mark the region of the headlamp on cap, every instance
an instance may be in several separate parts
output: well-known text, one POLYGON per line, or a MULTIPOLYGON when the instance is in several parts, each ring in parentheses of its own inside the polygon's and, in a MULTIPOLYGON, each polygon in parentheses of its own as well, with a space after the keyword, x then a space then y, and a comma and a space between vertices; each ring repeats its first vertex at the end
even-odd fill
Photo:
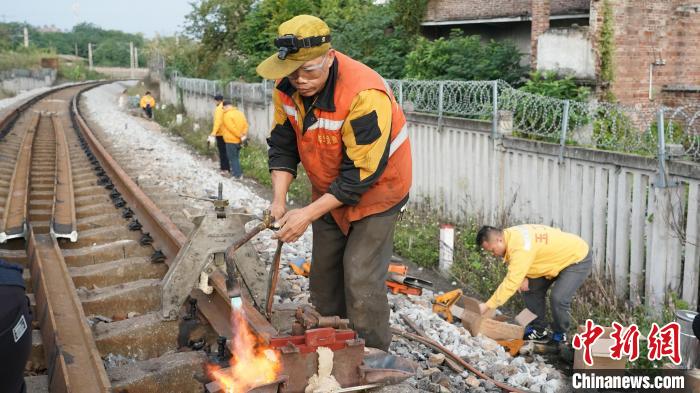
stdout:
POLYGON ((291 34, 286 34, 275 39, 274 44, 278 49, 278 58, 281 60, 285 60, 288 54, 292 53, 296 53, 302 48, 309 48, 322 45, 326 43, 330 43, 331 39, 331 35, 307 37, 300 39, 291 34))

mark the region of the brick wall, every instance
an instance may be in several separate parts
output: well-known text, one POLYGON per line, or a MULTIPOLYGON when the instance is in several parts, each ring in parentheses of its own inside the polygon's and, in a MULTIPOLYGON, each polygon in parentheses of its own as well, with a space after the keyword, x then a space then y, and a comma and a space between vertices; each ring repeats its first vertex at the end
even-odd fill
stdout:
POLYGON ((532 70, 533 69, 537 69, 537 51, 538 39, 541 34, 548 30, 550 25, 549 21, 550 15, 550 0, 531 0, 531 10, 532 14, 531 31, 530 39, 531 43, 530 60, 532 70))
MULTIPOLYGON (((531 16, 531 0, 502 0, 498 1, 480 0, 475 1, 453 0, 429 0, 425 18, 424 21, 436 21, 481 19, 507 17, 531 16)), ((588 12, 590 0, 550 0, 551 11, 552 15, 576 14, 588 12)))
MULTIPOLYGON (((610 0, 613 7, 615 34, 614 68, 615 76, 612 86, 612 92, 622 104, 649 104, 649 65, 658 59, 664 60, 666 65, 653 67, 653 89, 654 95, 660 102, 676 104, 688 100, 694 101, 694 93, 679 92, 676 99, 674 91, 661 91, 665 85, 700 86, 700 7, 686 7, 687 0, 642 1, 634 0, 610 0)), ((592 0, 591 5, 591 26, 592 34, 597 37, 602 23, 602 0, 592 0)))

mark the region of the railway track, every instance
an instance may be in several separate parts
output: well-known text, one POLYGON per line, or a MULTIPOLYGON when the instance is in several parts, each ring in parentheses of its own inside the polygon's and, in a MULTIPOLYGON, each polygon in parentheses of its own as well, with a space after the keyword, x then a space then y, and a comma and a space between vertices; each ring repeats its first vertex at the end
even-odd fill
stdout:
POLYGON ((194 392, 203 391, 205 351, 187 350, 188 345, 216 342, 216 336, 230 330, 228 314, 206 298, 200 299, 199 317, 164 321, 159 314, 161 303, 160 283, 168 268, 168 264, 185 240, 185 235, 128 177, 100 144, 78 112, 77 96, 97 83, 58 89, 2 118, 0 146, 0 257, 26 266, 25 279, 33 310, 33 346, 28 372, 36 375, 27 377, 29 391, 74 392, 194 392))
MULTIPOLYGON (((113 158, 80 114, 79 94, 100 84, 90 83, 52 90, 0 117, 0 258, 25 266, 25 282, 32 305, 33 348, 27 371, 28 392, 202 392, 208 379, 202 366, 210 360, 210 349, 220 336, 231 337, 230 309, 223 275, 209 277, 216 290, 212 296, 195 289, 189 296, 197 303, 196 312, 184 307, 165 321, 161 312, 161 283, 175 257, 187 240, 186 235, 195 228, 182 212, 184 202, 157 185, 137 184, 134 180, 144 169, 130 159, 130 152, 115 147, 113 158)), ((271 337, 277 333, 249 303, 244 303, 249 324, 260 336, 271 337)), ((254 258, 255 251, 248 244, 238 258, 254 258)), ((502 385, 502 391, 519 391, 502 385)))

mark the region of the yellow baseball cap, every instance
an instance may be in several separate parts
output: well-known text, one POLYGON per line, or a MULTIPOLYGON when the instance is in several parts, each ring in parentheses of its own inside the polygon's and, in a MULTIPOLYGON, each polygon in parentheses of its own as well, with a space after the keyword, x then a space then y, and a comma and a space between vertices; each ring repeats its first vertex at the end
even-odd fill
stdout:
POLYGON ((265 79, 280 79, 290 74, 306 62, 324 55, 330 48, 330 29, 324 21, 314 16, 308 15, 299 15, 279 25, 278 36, 275 40, 275 46, 278 47, 278 52, 261 62, 256 68, 256 72, 265 79))

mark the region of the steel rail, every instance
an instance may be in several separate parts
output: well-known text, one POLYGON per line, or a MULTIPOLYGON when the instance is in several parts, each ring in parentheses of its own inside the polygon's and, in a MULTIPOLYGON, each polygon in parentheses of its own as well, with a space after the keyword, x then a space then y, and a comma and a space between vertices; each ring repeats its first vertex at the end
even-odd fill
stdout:
MULTIPOLYGON (((169 267, 181 248, 185 245, 187 238, 180 230, 141 189, 111 156, 101 144, 79 112, 80 93, 73 98, 71 109, 71 113, 79 130, 83 135, 90 148, 114 186, 120 193, 142 225, 142 231, 149 234, 153 239, 153 248, 163 253, 166 258, 165 262, 169 267)), ((216 290, 213 296, 206 295, 200 289, 193 289, 190 296, 197 300, 197 308, 219 335, 228 337, 232 336, 231 311, 230 300, 216 290)), ((252 329, 262 337, 268 337, 277 332, 261 313, 246 301, 244 305, 246 317, 252 329)), ((220 284, 215 274, 212 278, 216 288, 220 284)))
POLYGON ((56 162, 55 177, 56 177, 52 210, 52 217, 50 222, 51 232, 56 238, 68 238, 72 242, 76 242, 78 238, 76 212, 72 172, 69 148, 63 126, 60 120, 57 116, 51 116, 51 118, 54 129, 56 141, 56 162))
POLYGON ((92 393, 97 392, 111 392, 111 385, 91 332, 75 287, 55 237, 48 235, 35 235, 30 225, 27 248, 33 282, 37 314, 48 367, 50 392, 92 393))
POLYGON ((39 122, 40 114, 35 114, 31 119, 29 128, 23 139, 19 150, 17 156, 2 219, 0 222, 0 243, 4 243, 9 239, 26 237, 27 230, 29 187, 33 142, 39 122))

